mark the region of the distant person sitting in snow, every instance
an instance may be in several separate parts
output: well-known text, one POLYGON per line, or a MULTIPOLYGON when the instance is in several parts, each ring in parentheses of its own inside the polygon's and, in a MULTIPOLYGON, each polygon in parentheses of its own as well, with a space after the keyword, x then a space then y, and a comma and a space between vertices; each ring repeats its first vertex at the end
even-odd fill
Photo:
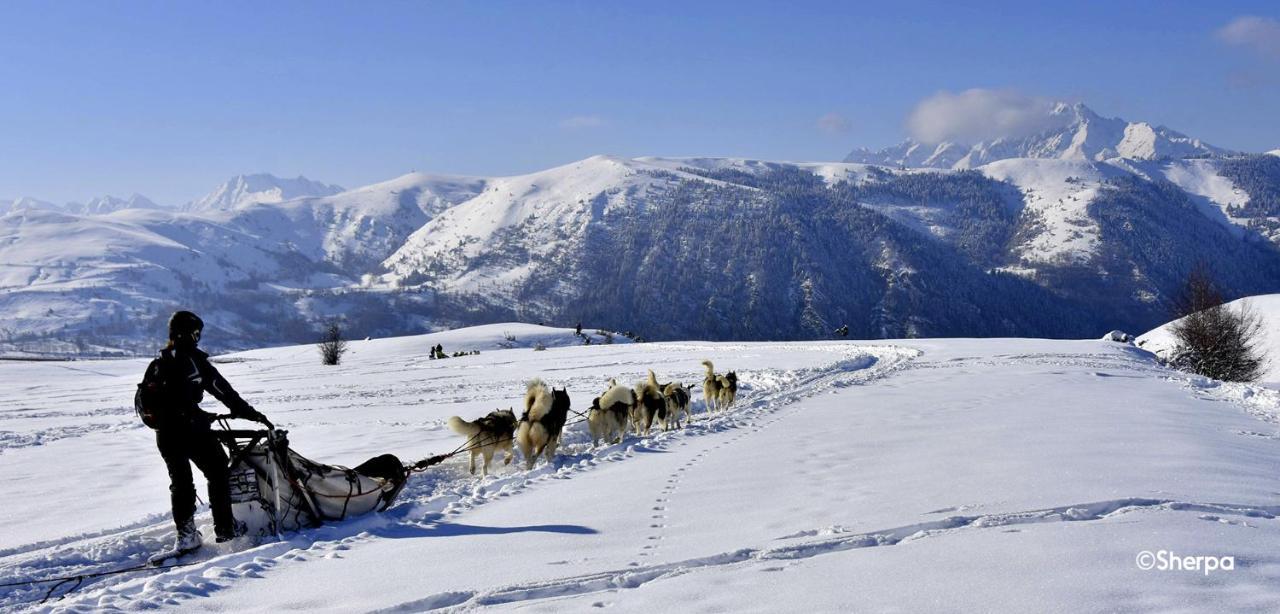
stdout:
POLYGON ((165 403, 155 418, 157 446, 167 467, 171 482, 170 488, 173 518, 178 532, 176 550, 183 553, 200 547, 201 537, 193 523, 196 495, 190 463, 194 463, 208 481, 208 494, 218 543, 237 537, 240 532, 232 514, 228 480, 228 457, 210 429, 214 416, 200 409, 199 405, 205 391, 228 407, 234 417, 260 422, 273 429, 269 420, 244 401, 208 360, 208 355, 197 348, 203 326, 202 320, 190 311, 177 311, 169 321, 169 342, 145 377, 163 382, 165 403))

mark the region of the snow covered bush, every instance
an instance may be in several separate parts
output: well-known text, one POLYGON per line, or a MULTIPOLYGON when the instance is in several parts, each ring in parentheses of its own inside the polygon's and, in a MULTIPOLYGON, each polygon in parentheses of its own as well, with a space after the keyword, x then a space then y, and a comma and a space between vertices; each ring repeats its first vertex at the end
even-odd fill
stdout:
POLYGON ((1189 275, 1185 289, 1177 302, 1177 309, 1185 315, 1171 326, 1176 345, 1168 360, 1169 364, 1176 368, 1219 380, 1243 382, 1256 381, 1262 373, 1264 361, 1256 346, 1262 324, 1260 317, 1244 302, 1236 310, 1224 304, 1222 298, 1205 269, 1198 267, 1189 275))

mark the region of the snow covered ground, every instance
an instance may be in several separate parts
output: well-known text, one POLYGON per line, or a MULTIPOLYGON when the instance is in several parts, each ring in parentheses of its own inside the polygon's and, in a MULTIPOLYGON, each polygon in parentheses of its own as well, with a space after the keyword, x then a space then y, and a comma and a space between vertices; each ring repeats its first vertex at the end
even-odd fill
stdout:
MULTIPOLYGON (((184 611, 409 611, 488 608, 539 611, 998 611, 1271 610, 1280 598, 1280 401, 1272 390, 1219 384, 1161 369, 1144 350, 1113 342, 1003 339, 780 343, 669 343, 575 346, 569 332, 522 325, 497 325, 418 337, 357 342, 339 367, 321 367, 314 347, 273 348, 220 357, 221 368, 247 399, 287 430, 297 451, 322 462, 353 464, 385 451, 410 461, 455 448, 462 440, 443 426, 450 414, 472 417, 519 402, 528 377, 568 387, 575 409, 584 409, 611 376, 632 383, 653 367, 661 378, 699 384, 702 358, 742 375, 739 405, 728 414, 708 417, 695 389, 697 419, 687 428, 592 451, 583 424, 569 426, 557 467, 503 467, 486 480, 469 477, 462 456, 413 478, 395 506, 382 514, 288 535, 283 542, 207 546, 196 564, 170 571, 94 578, 62 600, 36 606, 48 586, 0 589, 0 608, 57 611, 180 609, 184 611), (1136 562, 1143 551, 1232 558, 1233 570, 1141 570, 1136 562), (481 349, 480 355, 431 362, 426 351, 438 341, 448 350, 481 349), (507 332, 521 347, 499 350, 507 332)), ((146 361, 0 362, 0 583, 131 566, 171 539, 165 474, 150 433, 132 416, 131 393, 146 361)))

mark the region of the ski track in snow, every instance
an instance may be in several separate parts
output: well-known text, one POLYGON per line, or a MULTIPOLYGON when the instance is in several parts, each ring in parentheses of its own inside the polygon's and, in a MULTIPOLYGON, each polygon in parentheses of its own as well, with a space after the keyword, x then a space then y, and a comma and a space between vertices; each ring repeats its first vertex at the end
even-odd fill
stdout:
MULTIPOLYGON (((690 404, 695 417, 684 429, 653 433, 645 439, 632 435, 622 443, 593 450, 582 419, 572 417, 564 433, 555 468, 541 463, 532 470, 477 479, 467 474, 465 455, 459 455, 440 470, 412 476, 396 505, 386 512, 287 535, 284 539, 236 550, 236 545, 206 545, 191 564, 170 571, 130 574, 88 580, 77 592, 39 606, 50 584, 0 589, 0 607, 36 606, 35 611, 89 611, 146 609, 177 606, 185 599, 206 595, 242 577, 259 577, 275 565, 321 557, 335 558, 361 542, 399 533, 437 530, 452 518, 491 500, 573 477, 602 463, 621 462, 640 453, 664 449, 692 438, 741 430, 730 443, 779 420, 778 412, 796 401, 836 387, 866 384, 908 367, 920 351, 888 345, 800 346, 844 355, 825 367, 742 371, 738 399, 732 410, 708 416, 699 392, 690 404)), ((0 551, 0 577, 17 581, 99 572, 142 564, 150 554, 167 547, 173 536, 168 513, 156 513, 119 528, 41 542, 0 551)), ((449 403, 447 390, 471 401, 486 397, 461 384, 414 386, 414 391, 438 403, 449 403)), ((368 397, 405 396, 405 389, 370 391, 341 386, 322 386, 308 398, 331 399, 335 393, 368 397)), ((488 396, 509 404, 512 395, 494 391, 523 389, 523 380, 494 384, 488 396)), ((660 350, 706 351, 708 346, 697 344, 652 344, 660 350)), ((568 377, 560 383, 596 385, 597 376, 568 377)), ((637 367, 633 361, 595 366, 637 367)), ((720 343, 718 351, 748 348, 720 343)), ((264 395, 272 398, 296 400, 298 395, 264 395)))

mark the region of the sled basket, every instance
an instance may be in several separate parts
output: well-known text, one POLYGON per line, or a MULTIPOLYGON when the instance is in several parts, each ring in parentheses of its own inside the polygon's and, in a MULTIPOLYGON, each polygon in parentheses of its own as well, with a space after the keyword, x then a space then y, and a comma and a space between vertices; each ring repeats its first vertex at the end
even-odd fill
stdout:
POLYGON ((231 498, 235 517, 246 524, 249 535, 264 537, 386 509, 392 504, 404 486, 408 473, 395 455, 383 454, 353 468, 316 463, 289 449, 286 430, 224 430, 213 432, 231 452, 230 461, 231 498))

